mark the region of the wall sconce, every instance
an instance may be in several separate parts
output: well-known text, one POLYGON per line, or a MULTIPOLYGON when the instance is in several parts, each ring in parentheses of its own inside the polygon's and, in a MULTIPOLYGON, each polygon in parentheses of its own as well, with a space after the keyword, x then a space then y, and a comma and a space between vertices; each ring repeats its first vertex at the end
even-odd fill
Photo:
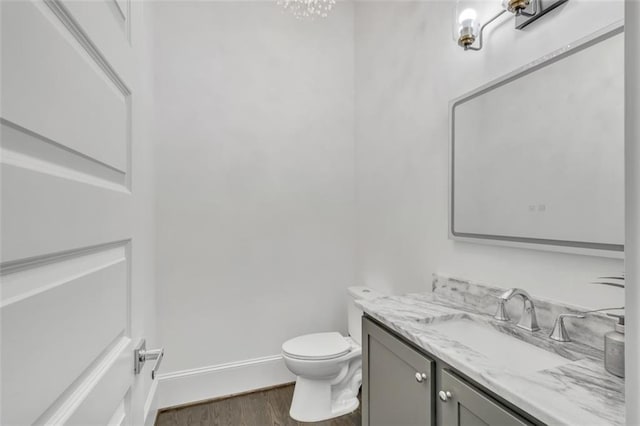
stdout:
POLYGON ((522 29, 562 4, 569 0, 502 0, 502 9, 483 23, 478 20, 476 10, 471 7, 461 8, 461 0, 458 0, 456 4, 456 13, 459 9, 463 10, 457 14, 457 43, 465 50, 481 50, 483 46, 483 32, 485 28, 503 14, 509 12, 515 16, 515 29, 522 29))

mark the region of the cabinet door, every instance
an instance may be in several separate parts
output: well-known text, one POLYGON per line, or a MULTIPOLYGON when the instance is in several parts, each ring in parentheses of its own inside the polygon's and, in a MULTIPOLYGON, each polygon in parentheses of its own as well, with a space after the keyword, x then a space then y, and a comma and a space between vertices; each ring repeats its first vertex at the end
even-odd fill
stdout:
POLYGON ((433 398, 433 374, 434 362, 399 340, 377 325, 365 318, 363 318, 363 425, 376 426, 410 426, 428 426, 434 424, 433 398))
POLYGON ((530 424, 509 411, 498 403, 456 377, 446 370, 442 370, 441 385, 438 397, 438 408, 441 412, 440 420, 441 426, 521 426, 530 424))

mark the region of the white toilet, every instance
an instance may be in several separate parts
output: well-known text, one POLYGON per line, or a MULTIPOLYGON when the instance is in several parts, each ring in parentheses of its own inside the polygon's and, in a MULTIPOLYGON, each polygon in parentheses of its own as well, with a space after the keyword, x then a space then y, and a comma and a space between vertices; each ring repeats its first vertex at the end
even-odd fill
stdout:
POLYGON ((366 287, 349 287, 348 316, 348 330, 351 337, 343 337, 339 332, 326 332, 305 335, 288 340, 282 346, 282 354, 286 365, 297 377, 290 413, 293 419, 304 422, 315 422, 340 416, 354 411, 360 405, 357 396, 362 381, 361 334, 361 322, 362 310, 354 305, 354 300, 359 299, 371 300, 384 295, 366 287))

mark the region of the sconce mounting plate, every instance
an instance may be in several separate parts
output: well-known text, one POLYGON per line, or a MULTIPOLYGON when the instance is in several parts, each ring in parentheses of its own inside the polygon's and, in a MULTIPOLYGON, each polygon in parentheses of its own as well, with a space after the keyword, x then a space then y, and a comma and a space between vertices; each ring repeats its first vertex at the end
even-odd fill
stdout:
POLYGON ((564 3, 568 2, 568 0, 532 0, 527 8, 518 16, 516 16, 516 20, 515 29, 522 29, 564 3))

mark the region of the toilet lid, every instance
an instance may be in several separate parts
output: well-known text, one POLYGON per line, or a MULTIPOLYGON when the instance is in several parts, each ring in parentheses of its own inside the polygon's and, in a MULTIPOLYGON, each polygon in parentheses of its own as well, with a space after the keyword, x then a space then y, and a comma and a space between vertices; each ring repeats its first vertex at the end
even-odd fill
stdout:
POLYGON ((338 332, 325 332, 305 335, 288 340, 282 345, 282 349, 285 354, 294 358, 303 359, 329 359, 341 356, 349 352, 350 346, 346 339, 338 332))

